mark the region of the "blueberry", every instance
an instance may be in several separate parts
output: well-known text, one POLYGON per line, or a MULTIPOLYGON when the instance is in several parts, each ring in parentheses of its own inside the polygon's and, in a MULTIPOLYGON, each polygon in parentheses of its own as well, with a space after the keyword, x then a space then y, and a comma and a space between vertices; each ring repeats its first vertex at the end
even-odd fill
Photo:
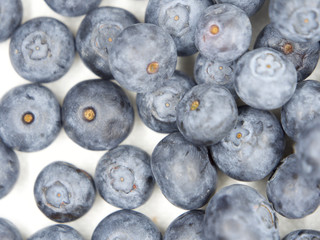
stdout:
POLYGON ((109 7, 101 7, 90 12, 83 20, 78 30, 76 38, 76 48, 84 64, 92 71, 99 76, 107 79, 112 76, 109 64, 109 53, 115 39, 123 29, 138 22, 138 20, 129 12, 121 8, 109 7))
POLYGON ((125 209, 133 209, 138 207, 145 203, 148 200, 152 193, 154 185, 154 180, 150 165, 150 157, 146 152, 136 147, 127 145, 123 145, 115 148, 106 153, 100 160, 96 168, 95 177, 95 183, 98 191, 104 200, 117 207, 125 209))
POLYGON ((280 238, 277 226, 277 218, 271 204, 261 195, 254 189, 245 185, 235 184, 223 188, 213 196, 206 209, 203 226, 203 234, 204 240, 218 239, 239 240, 255 240, 260 239, 279 240, 280 238))
POLYGON ((290 40, 282 36, 278 30, 271 24, 268 24, 259 34, 255 42, 255 48, 266 47, 272 48, 284 54, 294 65, 297 71, 298 77, 298 81, 301 81, 307 78, 314 70, 317 64, 319 57, 319 53, 320 47, 319 42, 309 43, 298 43, 290 40))
POLYGON ((2 218, 0 218, 0 239, 5 240, 23 240, 22 236, 21 235, 15 225, 6 219, 2 218))
POLYGON ((207 8, 203 13, 197 24, 195 35, 195 44, 200 53, 210 60, 212 61, 225 62, 230 62, 235 60, 248 50, 250 44, 252 33, 252 27, 249 19, 245 12, 239 8, 231 4, 216 4, 207 8))
POLYGON ((61 121, 60 106, 58 101, 52 92, 47 88, 38 84, 27 84, 18 86, 12 89, 3 96, 0 105, 0 135, 6 145, 17 150, 25 152, 31 152, 41 150, 50 145, 56 138, 61 128, 61 121))
POLYGON ((45 17, 38 18, 32 19, 22 25, 16 30, 11 39, 9 52, 11 62, 14 68, 19 75, 28 80, 34 82, 42 82, 40 83, 51 82, 57 80, 67 73, 73 62, 75 55, 74 37, 65 24, 53 18, 45 17))
POLYGON ((0 3, 0 30, 1 28, 0 35, 0 42, 7 40, 13 33, 20 24, 22 19, 23 11, 22 4, 21 0, 1 0, 0 3))
POLYGON ((320 239, 320 232, 318 231, 306 229, 302 229, 304 230, 297 230, 290 233, 283 238, 283 240, 315 240, 320 239))
POLYGON ((164 236, 164 240, 184 240, 188 239, 197 240, 202 240, 201 234, 203 226, 204 211, 200 210, 193 210, 185 213, 181 215, 172 222, 168 227, 166 231, 164 236))
POLYGON ((117 81, 126 89, 136 92, 146 92, 155 90, 159 87, 173 75, 177 61, 177 53, 175 44, 171 36, 158 26, 153 24, 139 23, 128 27, 121 32, 115 40, 109 53, 109 61, 112 74, 117 81))
POLYGON ((58 225, 52 225, 48 227, 46 227, 40 230, 35 233, 30 237, 26 240, 65 240, 63 239, 70 240, 84 240, 84 238, 80 235, 78 231, 69 226, 60 224, 56 224, 58 225))
POLYGON ((194 36, 197 23, 204 10, 212 4, 212 0, 164 0, 160 1, 156 0, 149 0, 145 15, 145 22, 155 24, 163 28, 167 32, 171 35, 176 45, 178 54, 180 56, 188 56, 193 54, 197 52, 197 48, 195 46, 195 40, 194 36))
POLYGON ((197 145, 210 145, 218 143, 221 140, 233 129, 236 123, 238 115, 237 106, 233 97, 227 89, 213 84, 201 84, 193 87, 186 93, 177 106, 177 123, 179 130, 186 139, 197 145))
POLYGON ((45 1, 52 10, 64 16, 74 17, 76 16, 80 16, 86 14, 90 11, 97 7, 98 7, 101 2, 101 0, 88 0, 84 1, 80 0, 45 0, 45 1))
POLYGON ((297 73, 293 64, 281 53, 271 48, 260 48, 248 52, 241 57, 237 62, 236 71, 235 88, 238 95, 245 103, 257 109, 270 110, 276 109, 284 105, 293 95, 297 84, 297 73))
POLYGON ((215 168, 210 163, 207 148, 203 146, 196 146, 186 140, 178 131, 170 134, 158 143, 152 153, 151 166, 156 181, 165 197, 173 204, 181 208, 190 210, 199 208, 205 205, 216 189, 217 175, 215 168))
POLYGON ((186 75, 179 71, 175 71, 174 75, 159 88, 154 91, 145 93, 138 93, 136 98, 136 102, 138 110, 139 115, 144 124, 153 130, 157 132, 164 133, 170 133, 178 130, 176 122, 176 107, 183 96, 189 89, 195 85, 194 81, 186 75))
POLYGON ((253 15, 260 10, 260 9, 265 1, 266 0, 213 0, 217 3, 227 3, 232 4, 238 7, 244 11, 245 11, 248 16, 252 16, 253 15))
POLYGON ((98 225, 94 231, 92 236, 92 240, 118 239, 143 240, 141 239, 156 240, 161 240, 162 238, 161 233, 152 221, 147 217, 141 213, 130 210, 120 210, 109 215, 102 220, 98 225))
POLYGON ((41 171, 36 180, 34 187, 34 195, 38 208, 49 218, 54 221, 61 223, 73 221, 79 218, 89 211, 93 204, 95 199, 95 189, 92 177, 86 172, 77 168, 73 165, 66 162, 57 161, 48 165, 41 171))
POLYGON ((79 83, 69 90, 64 100, 62 110, 62 119, 64 128, 68 136, 77 144, 87 149, 94 150, 107 150, 115 147, 123 141, 130 133, 134 122, 134 111, 128 98, 123 90, 118 85, 106 80, 87 80, 79 83))
POLYGON ((218 167, 229 176, 235 179, 243 181, 256 181, 264 178, 277 166, 283 155, 285 147, 285 136, 280 124, 275 115, 270 112, 256 109, 247 106, 239 107, 239 113, 237 125, 224 139, 217 144, 210 147, 213 158, 218 167))

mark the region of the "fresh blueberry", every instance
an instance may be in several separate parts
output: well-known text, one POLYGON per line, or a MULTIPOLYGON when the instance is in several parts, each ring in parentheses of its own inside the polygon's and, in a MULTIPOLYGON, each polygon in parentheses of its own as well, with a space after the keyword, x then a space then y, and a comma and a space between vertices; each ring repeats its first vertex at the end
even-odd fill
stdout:
POLYGON ((67 73, 73 62, 75 55, 75 51, 74 38, 72 34, 65 24, 53 18, 45 17, 38 18, 32 19, 22 25, 16 30, 11 39, 9 52, 11 62, 14 68, 19 75, 28 80, 34 82, 42 82, 40 83, 51 82, 57 80, 67 73))
POLYGON ((155 90, 163 85, 173 74, 175 70, 177 61, 177 52, 175 44, 171 36, 160 27, 153 24, 142 23, 138 23, 124 29, 115 40, 109 53, 109 61, 112 74, 117 81, 126 89, 136 92, 146 92, 155 90))
POLYGON ((237 121, 238 114, 236 102, 230 93, 226 88, 218 86, 214 84, 201 84, 193 87, 186 93, 177 106, 177 121, 178 129, 186 139, 197 145, 210 145, 215 144, 222 140, 234 127, 237 121))
POLYGON ((120 210, 109 215, 102 220, 98 225, 94 231, 92 236, 92 240, 100 240, 111 239, 116 240, 121 239, 140 240, 144 239, 149 240, 161 240, 162 237, 160 232, 153 222, 147 217, 141 213, 130 210, 120 210))
POLYGON ((134 120, 134 111, 128 98, 123 90, 118 85, 106 80, 87 80, 79 83, 69 90, 64 100, 62 110, 62 119, 64 128, 68 136, 77 144, 87 149, 94 150, 106 150, 114 148, 124 140, 130 134, 134 120))
POLYGON ((1 0, 0 3, 0 42, 7 40, 13 33, 20 24, 22 19, 23 11, 22 4, 21 0, 1 0))
POLYGON ((186 75, 179 71, 175 71, 174 75, 159 88, 154 91, 145 93, 138 93, 136 98, 136 102, 138 110, 139 115, 142 120, 146 126, 157 132, 164 133, 170 133, 178 130, 176 122, 176 107, 183 96, 189 89, 195 85, 194 81, 186 75))
POLYGON ((77 168, 73 165, 66 162, 57 161, 48 165, 41 171, 36 180, 34 187, 34 195, 38 208, 49 218, 54 221, 61 223, 73 221, 81 217, 91 208, 94 202, 96 193, 94 183, 92 177, 86 172, 77 168))
POLYGON ((178 131, 169 135, 159 142, 153 151, 152 155, 151 166, 156 181, 165 197, 173 204, 181 208, 189 210, 200 208, 206 204, 216 188, 217 176, 216 170, 210 163, 207 148, 203 146, 196 146, 186 140, 178 131))
POLYGON ((237 125, 235 127, 224 139, 217 144, 210 147, 213 158, 218 167, 227 175, 235 179, 243 181, 256 181, 264 178, 277 166, 283 155, 285 147, 285 136, 280 124, 275 115, 270 112, 256 109, 247 106, 239 107, 239 113, 237 125))
POLYGON ((276 214, 271 205, 265 198, 254 189, 245 185, 235 184, 223 188, 213 196, 206 209, 203 226, 203 234, 204 240, 220 239, 237 240, 255 240, 259 239, 270 240, 279 240, 280 238, 278 230, 276 214))
POLYGON ((207 8, 203 13, 197 24, 195 35, 195 44, 200 53, 211 61, 226 62, 230 62, 235 60, 248 50, 250 44, 252 33, 252 27, 248 17, 244 11, 232 4, 216 4, 207 8))
POLYGON ((47 227, 46 227, 40 230, 35 233, 30 237, 26 240, 84 240, 84 238, 80 235, 78 231, 69 226, 60 224, 56 224, 58 225, 54 225, 47 227))
POLYGON ((217 3, 227 3, 232 4, 238 7, 244 11, 245 11, 248 16, 252 16, 253 15, 260 10, 260 9, 265 1, 266 0, 212 0, 215 1, 217 3))
POLYGON ((0 239, 3 240, 23 240, 23 239, 19 231, 11 222, 6 219, 2 218, 0 218, 0 239))
POLYGON ((129 12, 121 8, 109 7, 102 7, 91 11, 83 20, 76 35, 76 48, 84 64, 92 71, 99 76, 107 79, 111 77, 111 71, 109 65, 109 53, 114 40, 123 29, 138 22, 138 20, 129 12))
POLYGON ((206 8, 213 4, 211 0, 161 0, 163 1, 155 0, 150 0, 147 7, 145 17, 145 22, 155 24, 163 28, 167 32, 171 35, 176 45, 178 54, 180 56, 188 56, 193 54, 197 52, 197 48, 195 46, 195 33, 196 25, 201 16, 206 8))
POLYGON ((41 150, 50 145, 56 138, 61 128, 61 109, 58 101, 52 92, 47 88, 38 84, 27 84, 13 88, 2 97, 0 104, 0 134, 5 144, 11 148, 26 152, 31 152, 41 150))
POLYGON ((244 102, 254 108, 266 110, 271 110, 279 108, 289 101, 295 91, 297 83, 297 73, 293 64, 281 53, 271 48, 259 48, 248 52, 241 57, 237 62, 236 71, 235 88, 238 95, 244 102))
POLYGON ((290 233, 283 238, 283 240, 315 240, 320 239, 320 232, 318 231, 306 229, 302 229, 304 230, 297 230, 290 233))
POLYGON ((320 47, 319 42, 309 43, 298 43, 285 38, 281 34, 272 24, 268 24, 259 34, 255 42, 255 48, 267 47, 272 48, 284 54, 294 65, 297 71, 298 77, 298 81, 301 81, 307 78, 314 70, 316 66, 319 59, 319 53, 320 47))

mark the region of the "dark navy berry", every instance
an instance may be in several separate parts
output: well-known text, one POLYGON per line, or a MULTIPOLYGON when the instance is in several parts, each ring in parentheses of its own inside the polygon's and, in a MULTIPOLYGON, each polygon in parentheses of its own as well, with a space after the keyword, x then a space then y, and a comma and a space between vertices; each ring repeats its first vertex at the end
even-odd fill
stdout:
POLYGON ((212 0, 215 1, 217 3, 227 3, 232 4, 236 6, 245 11, 248 16, 252 16, 253 15, 258 11, 259 11, 265 1, 266 0, 212 0))
POLYGON ((71 227, 66 225, 58 224, 57 225, 53 225, 48 227, 46 227, 40 230, 35 233, 30 237, 26 240, 84 240, 84 239, 80 234, 80 233, 71 227))
POLYGON ((318 231, 306 229, 302 229, 304 230, 297 230, 290 233, 283 238, 283 240, 316 240, 320 239, 320 232, 318 231))
POLYGON ((22 236, 21 235, 15 225, 6 219, 2 218, 0 218, 0 239, 3 240, 23 240, 22 236))

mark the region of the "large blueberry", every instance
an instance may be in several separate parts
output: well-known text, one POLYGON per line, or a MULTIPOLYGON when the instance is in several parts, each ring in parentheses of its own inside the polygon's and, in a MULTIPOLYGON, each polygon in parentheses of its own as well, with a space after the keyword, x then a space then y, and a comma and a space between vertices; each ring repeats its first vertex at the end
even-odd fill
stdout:
POLYGON ((304 230, 297 230, 290 233, 283 238, 283 240, 315 240, 320 239, 320 232, 318 231, 306 229, 302 229, 304 230))
POLYGON ((128 98, 123 90, 118 85, 106 80, 87 80, 79 83, 69 90, 64 100, 62 110, 62 119, 64 128, 68 136, 79 145, 90 150, 107 150, 115 147, 123 141, 130 133, 134 122, 134 111, 128 98))
POLYGON ((23 12, 22 4, 21 0, 1 0, 0 3, 0 30, 1 28, 0 35, 0 42, 7 40, 21 23, 23 12))
POLYGON ((51 144, 56 138, 61 128, 61 109, 58 101, 52 92, 47 88, 38 84, 26 84, 13 88, 2 97, 0 104, 0 134, 3 141, 7 146, 20 151, 29 152, 37 151, 45 148, 51 144))
POLYGON ((23 240, 22 236, 21 235, 15 225, 6 219, 2 218, 0 218, 0 239, 3 240, 23 240))
POLYGON ((48 227, 46 227, 40 230, 35 233, 30 237, 26 240, 84 240, 84 239, 80 234, 80 233, 71 227, 66 225, 58 224, 56 225, 52 225, 48 227))
POLYGON ((266 0, 212 0, 215 1, 217 3, 227 3, 235 5, 246 12, 247 15, 250 16, 254 15, 262 6, 265 1, 266 0))

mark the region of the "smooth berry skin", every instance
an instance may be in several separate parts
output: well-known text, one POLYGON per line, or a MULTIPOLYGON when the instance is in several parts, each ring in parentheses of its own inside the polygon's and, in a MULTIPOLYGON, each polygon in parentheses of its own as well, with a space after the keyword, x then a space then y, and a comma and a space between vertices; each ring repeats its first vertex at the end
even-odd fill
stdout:
POLYGON ((82 21, 77 33, 76 40, 76 45, 77 51, 85 65, 93 72, 100 77, 107 79, 112 77, 112 76, 109 64, 109 53, 115 39, 123 29, 131 25, 138 23, 138 21, 134 15, 124 9, 112 7, 101 7, 90 12, 82 21))
POLYGON ((236 70, 235 89, 239 97, 248 105, 254 108, 265 110, 273 110, 279 108, 289 101, 289 99, 293 96, 297 83, 297 73, 293 64, 281 53, 271 48, 260 48, 248 52, 245 54, 238 60, 236 70))
POLYGON ((175 1, 169 0, 160 1, 156 0, 149 0, 145 15, 145 23, 151 23, 157 25, 161 27, 172 36, 177 48, 178 56, 189 56, 196 53, 197 49, 195 46, 195 41, 194 34, 195 36, 196 25, 204 10, 212 4, 212 0, 173 0, 175 1))
POLYGON ((272 24, 268 24, 259 34, 255 42, 254 48, 258 48, 265 47, 272 48, 284 54, 294 65, 297 71, 298 81, 301 81, 307 78, 313 72, 316 67, 318 60, 319 60, 320 48, 319 42, 309 43, 301 43, 295 42, 284 37, 281 34, 272 24))
POLYGON ((2 218, 0 218, 0 239, 9 240, 23 240, 23 239, 19 231, 14 224, 9 221, 9 220, 2 218))
POLYGON ((206 204, 216 189, 217 175, 215 168, 210 163, 207 148, 203 146, 196 146, 186 140, 178 131, 170 134, 158 143, 153 151, 151 161, 151 167, 156 181, 165 197, 173 204, 178 207, 189 210, 200 208, 206 204))
POLYGON ((177 52, 175 44, 171 36, 160 27, 153 24, 143 23, 139 23, 128 27, 121 32, 115 40, 109 54, 109 61, 112 74, 117 82, 123 87, 131 91, 138 92, 144 92, 153 91, 162 86, 173 74, 175 70, 177 61, 177 52))
POLYGON ((282 240, 315 240, 319 238, 320 238, 320 232, 318 231, 307 229, 300 229, 302 230, 297 230, 292 232, 285 236, 282 240))
POLYGON ((1 28, 0 35, 0 42, 2 42, 8 39, 13 33, 21 23, 23 12, 22 4, 21 0, 2 0, 0 3, 0 30, 1 28))
POLYGON ((61 109, 58 101, 54 94, 47 88, 38 84, 24 84, 16 87, 12 89, 3 96, 0 103, 0 135, 3 141, 8 147, 24 152, 32 152, 41 150, 47 147, 55 140, 59 133, 61 128, 61 109), (30 122, 26 122, 23 117, 29 114, 33 117, 30 122))
POLYGON ((57 225, 52 225, 44 228, 38 231, 28 238, 27 240, 59 240, 63 239, 72 240, 84 240, 84 239, 80 234, 80 233, 73 228, 69 226, 60 224, 55 224, 57 225))
POLYGON ((188 91, 180 101, 177 107, 177 121, 178 129, 187 140, 197 145, 205 145, 207 146, 215 144, 222 140, 234 127, 237 121, 238 113, 236 103, 230 92, 226 88, 211 84, 201 84, 195 86, 188 91))
POLYGON ((69 90, 64 100, 62 108, 62 120, 64 129, 68 136, 76 143, 82 147, 91 150, 108 150, 113 148, 120 144, 129 134, 133 126, 134 118, 134 111, 130 102, 124 91, 117 85, 111 81, 103 80, 87 80, 79 83, 69 90), (85 115, 87 109, 94 113, 91 119, 87 119, 85 115))
POLYGON ((92 178, 88 173, 83 170, 78 168, 71 164, 61 161, 57 161, 48 165, 39 173, 34 186, 34 195, 36 203, 41 212, 50 219, 56 222, 63 223, 73 221, 79 218, 89 211, 94 202, 96 193, 94 183, 92 178))
POLYGON ((246 13, 249 17, 253 15, 258 12, 261 8, 265 0, 212 0, 215 1, 217 3, 227 3, 232 4, 238 7, 246 12, 246 13))
POLYGON ((211 146, 210 148, 214 161, 223 172, 232 178, 242 181, 257 181, 264 178, 273 171, 282 158, 285 147, 285 136, 280 124, 275 115, 270 112, 256 109, 247 106, 239 107, 239 113, 237 125, 224 139, 217 144, 211 146))
POLYGON ((75 55, 75 49, 74 38, 71 32, 65 24, 53 18, 47 17, 42 17, 29 20, 19 27, 14 33, 11 39, 9 52, 11 62, 16 72, 22 77, 31 82, 46 83, 58 80, 68 72, 73 62, 75 55))
POLYGON ((230 62, 235 60, 249 49, 252 33, 252 27, 248 17, 244 11, 232 4, 214 4, 206 9, 203 13, 197 24, 195 35, 195 44, 200 53, 210 60, 212 61, 225 62, 230 62))
POLYGON ((141 213, 130 210, 120 210, 109 215, 102 220, 95 229, 92 236, 92 240, 118 239, 140 240, 142 239, 155 240, 161 240, 162 238, 161 233, 153 222, 147 217, 141 213))

